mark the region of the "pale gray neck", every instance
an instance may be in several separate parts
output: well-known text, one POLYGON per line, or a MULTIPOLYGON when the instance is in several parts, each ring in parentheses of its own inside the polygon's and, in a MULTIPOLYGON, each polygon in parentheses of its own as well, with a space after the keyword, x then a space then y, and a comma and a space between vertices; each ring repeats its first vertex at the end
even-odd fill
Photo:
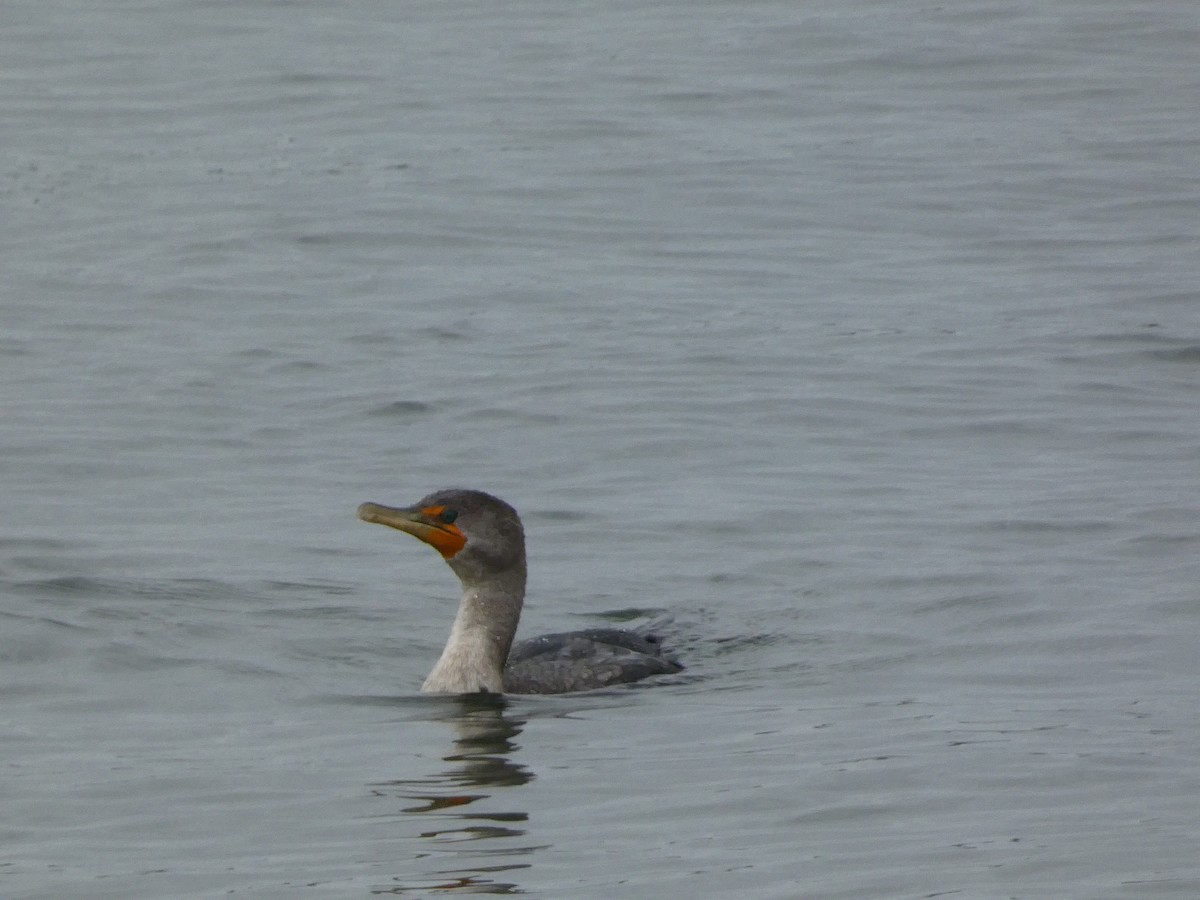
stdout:
POLYGON ((469 585, 465 583, 457 614, 447 643, 438 661, 422 686, 422 691, 445 693, 473 693, 484 691, 499 693, 503 691, 502 673, 518 624, 524 595, 524 579, 513 572, 513 578, 490 579, 486 585, 469 585))

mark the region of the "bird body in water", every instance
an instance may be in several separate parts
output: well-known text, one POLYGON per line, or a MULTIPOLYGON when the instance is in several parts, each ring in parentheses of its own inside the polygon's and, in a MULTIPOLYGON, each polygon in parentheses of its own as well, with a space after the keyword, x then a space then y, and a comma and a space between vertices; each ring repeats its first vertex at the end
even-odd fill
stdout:
POLYGON ((513 644, 525 594, 526 564, 523 526, 514 508, 498 498, 477 490, 447 489, 432 493, 412 506, 399 508, 364 502, 358 509, 358 517, 366 522, 382 524, 409 533, 437 549, 462 583, 462 595, 448 642, 421 691, 444 693, 561 693, 587 690, 636 681, 650 676, 680 671, 683 667, 660 647, 657 637, 646 632, 607 628, 551 634, 513 644))

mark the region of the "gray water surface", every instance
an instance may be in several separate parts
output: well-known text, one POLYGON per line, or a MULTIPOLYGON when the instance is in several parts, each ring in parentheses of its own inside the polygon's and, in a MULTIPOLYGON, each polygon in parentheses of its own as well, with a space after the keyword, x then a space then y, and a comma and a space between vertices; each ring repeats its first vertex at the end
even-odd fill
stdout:
POLYGON ((561 898, 1135 898, 1200 896, 1200 662, 1200 406, 1198 8, 1190 3, 848 2, 178 3, 9 0, 0 12, 2 331, 0 630, 0 896, 16 900, 492 894, 561 898), (416 694, 449 629, 457 583, 429 547, 354 519, 358 502, 408 503, 447 484, 484 488, 509 499, 526 518, 532 576, 522 634, 628 620, 666 620, 688 670, 659 684, 588 695, 465 702, 416 694))

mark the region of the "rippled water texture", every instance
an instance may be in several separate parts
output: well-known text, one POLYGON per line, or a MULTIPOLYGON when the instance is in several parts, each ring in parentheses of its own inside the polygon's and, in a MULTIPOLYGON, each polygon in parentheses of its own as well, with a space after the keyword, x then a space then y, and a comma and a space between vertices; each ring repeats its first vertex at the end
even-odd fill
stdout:
POLYGON ((1200 625, 1200 309, 1197 305, 1200 15, 1191 3, 601 2, 6 2, 0 12, 2 319, 4 516, 0 528, 0 746, 4 763, 0 893, 6 900, 347 897, 517 893, 544 898, 1188 898, 1200 896, 1197 630, 1200 625), (623 621, 662 620, 689 668, 662 683, 592 695, 465 702, 416 694, 449 629, 457 583, 429 547, 354 519, 359 502, 408 503, 447 484, 487 488, 514 503, 526 519, 532 579, 522 634, 623 621))

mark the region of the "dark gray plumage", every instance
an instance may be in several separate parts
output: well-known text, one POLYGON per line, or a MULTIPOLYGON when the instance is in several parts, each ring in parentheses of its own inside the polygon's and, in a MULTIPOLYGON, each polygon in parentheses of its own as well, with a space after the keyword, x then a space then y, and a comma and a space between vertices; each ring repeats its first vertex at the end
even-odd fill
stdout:
POLYGON ((505 690, 512 693, 557 693, 587 690, 640 680, 650 676, 681 671, 683 666, 664 651, 657 638, 651 634, 615 628, 599 628, 545 635, 514 644, 502 673, 505 690))

